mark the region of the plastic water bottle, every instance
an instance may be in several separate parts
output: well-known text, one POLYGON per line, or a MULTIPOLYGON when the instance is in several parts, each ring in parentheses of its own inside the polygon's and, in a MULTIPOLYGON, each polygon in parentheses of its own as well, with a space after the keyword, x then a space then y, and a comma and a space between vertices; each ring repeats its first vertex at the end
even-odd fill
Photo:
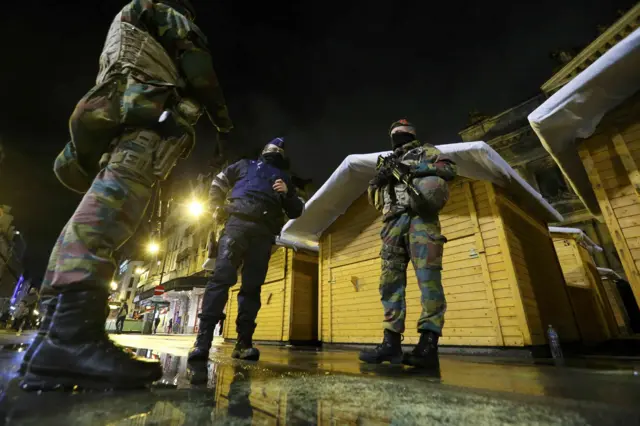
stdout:
POLYGON ((553 359, 559 359, 563 358, 562 352, 559 339, 557 332, 553 329, 552 325, 548 326, 547 334, 550 348, 553 359))

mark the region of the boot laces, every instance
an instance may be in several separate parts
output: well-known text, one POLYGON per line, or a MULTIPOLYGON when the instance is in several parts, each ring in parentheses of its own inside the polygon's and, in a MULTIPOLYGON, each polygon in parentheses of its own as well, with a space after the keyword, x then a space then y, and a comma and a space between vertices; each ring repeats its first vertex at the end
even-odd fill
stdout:
MULTIPOLYGON (((387 347, 391 347, 392 345, 392 343, 385 337, 382 342, 382 343, 376 346, 376 350, 381 350, 387 347)), ((404 334, 400 334, 400 342, 402 343, 404 340, 404 334)))
POLYGON ((429 353, 434 351, 436 346, 431 336, 427 336, 423 337, 421 335, 421 338, 414 350, 416 355, 425 356, 429 353))

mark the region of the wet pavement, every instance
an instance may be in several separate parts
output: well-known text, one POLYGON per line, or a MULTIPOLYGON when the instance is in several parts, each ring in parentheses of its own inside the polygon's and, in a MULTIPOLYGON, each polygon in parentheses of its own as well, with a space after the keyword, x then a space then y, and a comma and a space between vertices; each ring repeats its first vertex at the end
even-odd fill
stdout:
POLYGON ((640 362, 634 359, 623 362, 604 360, 568 360, 564 366, 556 366, 548 360, 504 359, 486 357, 442 356, 440 377, 431 377, 404 367, 363 365, 357 362, 357 351, 342 350, 295 349, 262 345, 259 363, 240 362, 230 359, 231 344, 218 344, 212 352, 210 362, 193 369, 187 365, 185 355, 194 338, 190 336, 149 336, 129 335, 113 336, 114 340, 143 356, 159 359, 164 367, 164 378, 149 390, 120 392, 68 393, 58 392, 28 393, 18 389, 15 377, 28 340, 34 335, 18 336, 0 332, 0 385, 3 395, 0 405, 0 421, 8 425, 202 425, 210 424, 299 425, 440 425, 640 425, 640 362))

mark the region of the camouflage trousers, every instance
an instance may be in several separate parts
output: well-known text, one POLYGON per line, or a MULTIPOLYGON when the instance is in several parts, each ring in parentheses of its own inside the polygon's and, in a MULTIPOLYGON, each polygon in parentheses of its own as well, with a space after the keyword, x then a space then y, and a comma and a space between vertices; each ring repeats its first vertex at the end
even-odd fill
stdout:
POLYGON ((156 133, 148 131, 133 131, 122 134, 106 165, 100 170, 72 216, 63 229, 51 253, 49 263, 43 280, 41 294, 51 293, 61 289, 80 284, 85 285, 108 286, 116 270, 114 252, 132 236, 140 224, 152 196, 154 183, 158 180, 154 172, 154 148, 159 142, 160 138, 156 133))
POLYGON ((379 288, 384 312, 383 328, 402 334, 405 330, 406 308, 405 295, 407 282, 406 271, 410 259, 413 264, 421 294, 422 309, 417 325, 418 332, 429 330, 441 334, 446 308, 446 303, 441 278, 443 244, 447 240, 441 236, 438 224, 427 221, 419 216, 405 213, 390 219, 385 223, 381 232, 382 246, 381 250, 382 268, 379 288))

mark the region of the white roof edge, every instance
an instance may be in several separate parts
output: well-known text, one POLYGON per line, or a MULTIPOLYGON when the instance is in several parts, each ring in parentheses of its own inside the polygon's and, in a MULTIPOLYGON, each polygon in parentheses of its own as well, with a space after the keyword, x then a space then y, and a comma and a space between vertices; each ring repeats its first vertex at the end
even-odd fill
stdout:
POLYGON ((544 147, 558 165, 578 196, 592 214, 596 215, 600 214, 600 207, 575 145, 576 139, 585 139, 593 135, 604 116, 640 90, 640 31, 639 27, 610 49, 527 116, 530 124, 544 147))
POLYGON ((615 277, 617 279, 624 279, 624 278, 620 276, 617 272, 611 269, 607 268, 605 268, 597 267, 598 273, 602 276, 607 276, 607 275, 615 277))
POLYGON ((588 249, 594 250, 598 252, 603 252, 603 248, 596 244, 581 230, 577 228, 563 227, 559 227, 549 226, 549 232, 552 233, 571 234, 576 235, 584 242, 588 249))
MULTIPOLYGON (((378 156, 390 153, 389 151, 364 154, 352 154, 347 156, 321 187, 306 204, 304 213, 298 219, 287 221, 281 233, 281 238, 310 245, 317 244, 322 233, 340 216, 345 213, 352 203, 366 191, 370 180, 375 174, 375 169, 378 156)), ((516 172, 512 169, 504 159, 484 141, 456 143, 436 147, 457 163, 459 175, 472 179, 489 181, 522 198, 528 207, 535 209, 549 222, 563 221, 562 216, 516 172)))
POLYGON ((311 251, 317 253, 319 250, 318 244, 312 242, 304 241, 289 237, 284 239, 281 235, 276 238, 276 245, 291 248, 295 250, 300 249, 311 251))

